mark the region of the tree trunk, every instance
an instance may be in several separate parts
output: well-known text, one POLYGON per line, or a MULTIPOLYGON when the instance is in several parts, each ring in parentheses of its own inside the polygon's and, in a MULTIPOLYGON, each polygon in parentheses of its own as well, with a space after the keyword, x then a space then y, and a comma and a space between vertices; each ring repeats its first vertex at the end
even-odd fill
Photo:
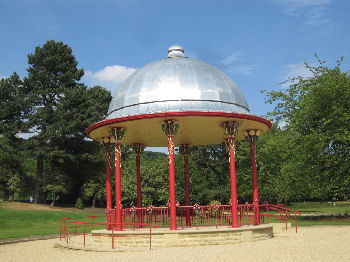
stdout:
POLYGON ((36 176, 36 183, 35 188, 34 203, 36 204, 41 202, 42 181, 43 167, 44 157, 41 155, 40 154, 37 158, 36 176))
POLYGON ((51 194, 53 195, 53 199, 50 206, 53 207, 55 203, 56 198, 56 194, 55 193, 51 194))
POLYGON ((94 196, 92 202, 92 208, 95 208, 96 198, 96 196, 94 196))

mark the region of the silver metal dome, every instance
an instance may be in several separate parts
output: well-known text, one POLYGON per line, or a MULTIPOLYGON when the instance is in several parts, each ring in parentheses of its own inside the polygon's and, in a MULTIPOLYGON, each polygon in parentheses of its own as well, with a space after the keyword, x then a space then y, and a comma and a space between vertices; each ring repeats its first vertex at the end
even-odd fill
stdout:
POLYGON ((208 64, 184 56, 184 52, 181 46, 176 45, 170 47, 168 51, 168 57, 149 64, 140 69, 128 77, 119 88, 110 105, 108 112, 107 119, 111 119, 135 115, 171 112, 197 111, 206 112, 217 112, 249 114, 249 107, 243 95, 235 83, 225 74, 217 68, 208 64))

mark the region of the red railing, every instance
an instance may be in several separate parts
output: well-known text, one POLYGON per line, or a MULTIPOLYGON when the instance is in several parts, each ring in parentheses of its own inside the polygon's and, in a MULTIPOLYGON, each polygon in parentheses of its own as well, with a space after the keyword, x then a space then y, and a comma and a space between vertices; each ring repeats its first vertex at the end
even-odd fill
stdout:
MULTIPOLYGON (((193 227, 220 226, 228 226, 232 225, 231 205, 220 205, 202 206, 196 205, 196 209, 194 206, 178 206, 176 213, 178 229, 183 229, 189 227, 193 227)), ((110 221, 105 222, 106 216, 91 216, 68 218, 60 219, 60 240, 64 239, 68 245, 70 235, 78 236, 82 234, 85 248, 86 242, 86 237, 93 229, 110 229, 109 233, 93 235, 111 237, 112 249, 115 246, 114 239, 119 236, 114 234, 117 225, 115 222, 115 209, 111 209, 109 215, 110 221)), ((298 231, 297 216, 300 216, 300 212, 286 208, 282 205, 273 205, 269 204, 263 205, 259 205, 259 218, 256 213, 258 209, 255 205, 247 203, 243 205, 238 205, 238 216, 239 226, 246 225, 253 225, 273 222, 278 221, 286 224, 286 231, 288 226, 288 222, 295 222, 296 233, 298 231)), ((126 208, 122 210, 122 224, 123 229, 130 229, 134 230, 150 228, 150 248, 151 246, 151 233, 152 228, 165 227, 170 227, 170 212, 168 207, 134 208, 126 208)))
MULTIPOLYGON (((65 241, 68 245, 70 240, 70 236, 83 236, 82 242, 84 247, 86 247, 86 238, 90 235, 92 230, 97 229, 106 229, 108 224, 112 226, 111 231, 104 233, 100 231, 94 233, 94 236, 111 237, 111 246, 113 250, 115 246, 115 239, 119 237, 134 237, 126 234, 121 236, 116 234, 114 229, 117 225, 115 223, 97 222, 95 220, 102 219, 106 218, 103 216, 85 216, 81 217, 68 218, 60 219, 60 241, 65 241), (88 219, 93 221, 77 221, 77 219, 82 220, 88 219)), ((152 228, 157 228, 157 225, 153 224, 143 223, 142 225, 143 229, 149 228, 149 247, 151 250, 152 228)), ((122 228, 129 228, 134 231, 138 229, 139 224, 131 223, 122 223, 122 228)))
MULTIPOLYGON (((232 225, 232 211, 230 205, 219 205, 201 206, 197 205, 198 209, 193 206, 178 206, 176 212, 177 224, 179 228, 192 227, 215 226, 228 226, 232 225)), ((259 216, 257 216, 257 208, 254 204, 244 204, 238 205, 238 216, 239 226, 246 225, 256 225, 262 223, 266 220, 268 224, 270 219, 277 219, 282 223, 286 223, 294 221, 297 229, 297 217, 301 213, 294 210, 287 209, 282 205, 259 205, 259 216)), ((122 223, 131 223, 141 228, 144 223, 154 224, 158 227, 169 227, 170 223, 170 212, 168 207, 139 208, 134 207, 130 208, 126 208, 122 210, 122 223)), ((110 209, 110 222, 115 224, 115 209, 110 209)))
POLYGON ((268 204, 266 205, 259 205, 260 211, 260 220, 264 223, 266 217, 266 221, 269 225, 271 219, 275 220, 273 221, 279 220, 280 223, 285 223, 286 225, 286 231, 288 227, 288 222, 295 222, 296 233, 298 231, 297 216, 300 216, 301 214, 299 211, 288 209, 283 206, 285 205, 274 205, 268 204))

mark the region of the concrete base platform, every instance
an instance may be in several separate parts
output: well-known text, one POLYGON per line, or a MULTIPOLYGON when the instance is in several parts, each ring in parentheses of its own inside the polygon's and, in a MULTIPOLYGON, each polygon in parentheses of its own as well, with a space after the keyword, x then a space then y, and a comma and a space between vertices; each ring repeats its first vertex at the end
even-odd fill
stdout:
POLYGON ((68 242, 63 240, 56 243, 60 247, 97 251, 120 251, 141 250, 154 249, 166 247, 182 247, 191 246, 214 245, 230 244, 253 241, 265 240, 273 237, 273 226, 264 224, 257 226, 244 226, 237 228, 233 228, 225 226, 215 227, 208 227, 190 228, 175 230, 161 228, 153 229, 138 229, 134 231, 129 229, 122 231, 113 231, 113 238, 111 230, 93 230, 90 234, 85 236, 85 248, 84 245, 84 236, 70 236, 68 242), (113 249, 112 247, 113 240, 113 249))

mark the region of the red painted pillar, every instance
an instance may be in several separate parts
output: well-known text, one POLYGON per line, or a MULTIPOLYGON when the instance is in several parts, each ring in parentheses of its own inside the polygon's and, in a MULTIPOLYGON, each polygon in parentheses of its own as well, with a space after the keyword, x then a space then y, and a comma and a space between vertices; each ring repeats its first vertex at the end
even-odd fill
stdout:
POLYGON ((168 151, 169 173, 169 188, 170 210, 170 230, 177 230, 176 219, 176 203, 175 182, 175 171, 174 150, 174 145, 173 140, 174 136, 176 133, 179 125, 172 120, 168 120, 164 122, 162 126, 163 130, 168 137, 168 151))
POLYGON ((256 225, 260 225, 259 206, 258 185, 257 171, 256 164, 256 141, 260 132, 254 130, 250 130, 247 137, 250 142, 251 152, 251 158, 252 178, 252 184, 253 200, 253 204, 255 207, 255 215, 254 224, 256 225))
POLYGON ((109 138, 107 143, 105 143, 105 156, 106 176, 106 204, 107 224, 107 228, 108 230, 111 229, 110 222, 110 211, 112 208, 112 198, 111 179, 111 172, 110 153, 110 147, 109 138))
POLYGON ((174 151, 173 136, 169 135, 168 138, 168 151, 169 171, 169 188, 170 208, 170 228, 171 230, 175 230, 177 229, 176 220, 176 203, 175 182, 175 168, 174 155, 174 151))
POLYGON ((122 214, 121 193, 121 156, 120 145, 120 141, 123 137, 125 132, 125 129, 121 128, 113 128, 113 137, 115 141, 115 181, 116 203, 116 216, 115 214, 116 220, 116 230, 121 232, 122 228, 122 214))
POLYGON ((120 143, 116 141, 115 148, 115 182, 116 202, 116 230, 121 232, 122 228, 122 224, 121 226, 122 220, 122 215, 121 196, 121 160, 120 143))
POLYGON ((237 192, 236 179, 235 156, 235 136, 237 135, 238 131, 239 122, 232 121, 228 121, 221 124, 224 129, 225 133, 228 137, 226 140, 226 145, 229 151, 229 155, 230 175, 230 180, 231 198, 231 202, 232 222, 232 227, 237 227, 239 226, 238 221, 238 211, 237 192))
POLYGON ((184 157, 184 173, 185 191, 185 206, 187 206, 186 208, 186 226, 190 226, 191 225, 190 216, 190 209, 188 206, 190 206, 190 199, 189 192, 190 194, 189 183, 189 176, 188 163, 189 145, 181 145, 180 150, 184 157))
POLYGON ((238 210, 237 193, 236 178, 235 157, 235 148, 234 139, 235 138, 231 137, 227 139, 227 141, 229 148, 229 154, 230 174, 230 181, 231 197, 231 201, 232 221, 232 227, 238 227, 238 210))

